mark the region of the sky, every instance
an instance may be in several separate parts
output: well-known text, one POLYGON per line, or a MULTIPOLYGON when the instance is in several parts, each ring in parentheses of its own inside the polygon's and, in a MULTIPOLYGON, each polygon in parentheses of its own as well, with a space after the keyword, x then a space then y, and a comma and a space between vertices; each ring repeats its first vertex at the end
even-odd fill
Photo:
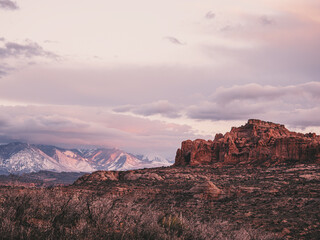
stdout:
POLYGON ((266 0, 218 1, 164 0, 160 1, 140 0, 133 1, 117 0, 81 0, 55 1, 33 0, 24 1, 0 0, 0 143, 15 140, 64 146, 99 146, 120 148, 132 153, 147 154, 154 153, 173 159, 182 140, 199 138, 213 139, 215 134, 228 132, 231 127, 245 124, 248 119, 254 118, 285 124, 290 130, 320 134, 320 2, 316 0, 266 0))

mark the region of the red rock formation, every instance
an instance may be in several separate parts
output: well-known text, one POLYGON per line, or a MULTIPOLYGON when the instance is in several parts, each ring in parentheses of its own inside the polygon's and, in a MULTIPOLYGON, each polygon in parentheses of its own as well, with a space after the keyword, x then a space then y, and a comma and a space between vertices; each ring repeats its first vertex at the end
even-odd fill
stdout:
POLYGON ((190 166, 201 165, 205 165, 217 163, 226 164, 242 164, 251 163, 262 164, 267 166, 279 163, 288 162, 313 162, 320 163, 320 137, 313 133, 304 134, 289 131, 284 125, 277 124, 254 119, 250 119, 245 125, 237 128, 233 127, 230 132, 226 133, 225 135, 217 134, 214 140, 207 141, 199 139, 193 141, 189 140, 182 142, 182 146, 177 151, 175 162, 175 166, 192 165, 190 166))
POLYGON ((106 180, 113 181, 118 181, 119 179, 119 172, 113 171, 97 171, 91 174, 86 174, 79 178, 73 183, 76 185, 80 185, 84 183, 88 184, 95 183, 103 181, 108 181, 106 180))

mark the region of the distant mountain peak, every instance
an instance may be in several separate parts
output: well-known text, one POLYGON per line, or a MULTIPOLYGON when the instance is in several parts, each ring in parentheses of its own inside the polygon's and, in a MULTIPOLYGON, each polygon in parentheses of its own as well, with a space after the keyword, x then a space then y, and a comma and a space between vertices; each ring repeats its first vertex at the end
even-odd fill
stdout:
POLYGON ((153 158, 142 156, 136 156, 134 155, 115 148, 110 149, 106 148, 76 149, 66 149, 54 146, 41 144, 36 145, 18 142, 13 142, 5 145, 0 145, 0 174, 37 172, 38 171, 45 170, 60 172, 92 172, 98 170, 126 170, 164 166, 172 165, 172 163, 168 161, 159 161, 162 157, 153 158))

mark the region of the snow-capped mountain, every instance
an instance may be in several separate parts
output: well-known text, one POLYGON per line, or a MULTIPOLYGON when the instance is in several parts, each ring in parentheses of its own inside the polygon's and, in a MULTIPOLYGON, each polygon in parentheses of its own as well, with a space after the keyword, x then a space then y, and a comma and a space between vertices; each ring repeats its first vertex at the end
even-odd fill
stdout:
POLYGON ((91 172, 97 170, 89 164, 88 159, 87 159, 81 156, 81 153, 76 150, 70 150, 59 148, 53 146, 41 145, 36 145, 36 147, 46 154, 48 156, 53 159, 60 165, 64 167, 64 169, 68 169, 68 172, 91 172))
POLYGON ((125 170, 134 169, 138 167, 140 164, 142 162, 133 155, 122 151, 117 149, 104 149, 100 148, 98 149, 81 150, 78 152, 81 152, 82 156, 90 162, 91 166, 92 166, 97 170, 125 170))
POLYGON ((174 163, 165 158, 161 156, 153 154, 148 154, 146 155, 137 155, 136 157, 141 160, 142 160, 147 167, 148 163, 152 165, 152 167, 170 166, 171 165, 174 163))
POLYGON ((107 149, 103 148, 93 149, 65 149, 53 146, 43 145, 35 145, 17 142, 4 145, 0 145, 0 174, 37 172, 43 170, 62 172, 92 172, 98 170, 125 170, 166 166, 173 164, 173 163, 162 157, 154 155, 135 155, 116 149, 107 149))
POLYGON ((22 172, 39 171, 45 169, 49 170, 62 171, 64 170, 63 167, 58 164, 55 160, 51 158, 46 156, 43 152, 36 148, 27 144, 13 143, 1 147, 0 156, 0 167, 3 171, 12 172, 22 172))

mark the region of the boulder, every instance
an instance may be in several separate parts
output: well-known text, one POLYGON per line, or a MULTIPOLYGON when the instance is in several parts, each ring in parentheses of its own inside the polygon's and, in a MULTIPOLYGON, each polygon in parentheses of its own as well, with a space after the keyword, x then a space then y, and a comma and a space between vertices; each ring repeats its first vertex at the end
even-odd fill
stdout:
POLYGON ((220 189, 210 181, 204 181, 206 182, 198 183, 188 191, 193 194, 195 198, 212 199, 217 199, 223 195, 223 191, 220 189))

